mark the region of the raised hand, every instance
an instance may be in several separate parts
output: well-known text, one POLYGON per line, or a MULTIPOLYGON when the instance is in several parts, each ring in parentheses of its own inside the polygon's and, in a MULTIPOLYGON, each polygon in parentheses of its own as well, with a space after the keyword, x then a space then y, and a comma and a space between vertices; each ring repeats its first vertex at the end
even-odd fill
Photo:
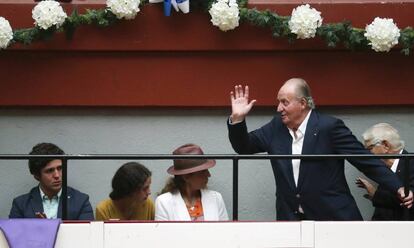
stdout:
POLYGON ((249 88, 246 84, 244 91, 242 85, 236 85, 234 88, 234 92, 232 91, 230 92, 230 96, 232 108, 231 121, 234 122, 238 122, 243 121, 245 117, 249 112, 253 106, 256 101, 257 100, 253 100, 249 102, 249 88))

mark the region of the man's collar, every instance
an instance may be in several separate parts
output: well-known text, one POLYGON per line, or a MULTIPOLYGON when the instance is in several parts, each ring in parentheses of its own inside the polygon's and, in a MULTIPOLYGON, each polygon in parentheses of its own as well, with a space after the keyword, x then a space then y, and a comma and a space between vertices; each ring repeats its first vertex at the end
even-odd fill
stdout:
POLYGON ((288 128, 291 133, 299 131, 303 134, 305 134, 308 121, 309 121, 310 116, 312 112, 312 109, 310 109, 305 118, 302 122, 298 128, 299 129, 293 130, 289 128, 288 128))
MULTIPOLYGON (((397 170, 398 165, 399 161, 398 157, 397 159, 394 159, 393 163, 390 169, 395 173, 397 170)), ((403 150, 402 148, 398 153, 398 154, 402 154, 403 150)))
POLYGON ((302 132, 302 134, 305 134, 306 129, 307 125, 308 122, 312 111, 312 109, 310 109, 307 115, 301 124, 298 128, 298 130, 302 132))
MULTIPOLYGON (((42 200, 46 197, 48 199, 49 199, 48 197, 43 191, 40 185, 41 184, 39 184, 38 188, 39 186, 40 195, 42 200)), ((60 198, 62 191, 62 189, 60 189, 56 196, 57 196, 58 200, 60 198)))

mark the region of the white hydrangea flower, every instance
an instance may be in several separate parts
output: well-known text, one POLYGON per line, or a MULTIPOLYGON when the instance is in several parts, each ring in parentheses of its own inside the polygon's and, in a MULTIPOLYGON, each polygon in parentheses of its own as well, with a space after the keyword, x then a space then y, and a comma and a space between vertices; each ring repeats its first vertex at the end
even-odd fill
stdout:
POLYGON ((12 39, 13 39, 13 32, 8 20, 2 17, 0 17, 0 48, 3 49, 7 48, 7 47, 12 39))
POLYGON ((36 25, 41 28, 46 30, 54 25, 58 28, 62 25, 67 17, 67 16, 60 4, 60 3, 53 0, 43 0, 45 1, 41 1, 33 8, 32 12, 32 16, 35 21, 35 25, 36 25))
POLYGON ((115 14, 118 19, 126 18, 127 20, 134 19, 136 15, 140 10, 139 8, 140 0, 107 0, 107 6, 113 14, 115 14))
POLYGON ((209 11, 209 12, 211 16, 211 22, 212 22, 214 26, 218 26, 220 30, 225 31, 231 30, 234 29, 239 26, 239 9, 236 0, 219 0, 213 4, 212 5, 209 11))
POLYGON ((398 40, 400 36, 400 31, 396 24, 394 23, 393 19, 383 18, 376 17, 372 23, 366 26, 364 35, 370 42, 371 48, 377 52, 388 52, 394 46, 398 44, 398 40))
POLYGON ((311 8, 309 4, 305 4, 307 5, 303 5, 296 7, 298 8, 293 9, 291 17, 288 23, 290 29, 292 33, 296 34, 298 39, 304 39, 316 37, 315 36, 317 28, 322 25, 322 21, 321 12, 320 12, 313 8, 311 8))

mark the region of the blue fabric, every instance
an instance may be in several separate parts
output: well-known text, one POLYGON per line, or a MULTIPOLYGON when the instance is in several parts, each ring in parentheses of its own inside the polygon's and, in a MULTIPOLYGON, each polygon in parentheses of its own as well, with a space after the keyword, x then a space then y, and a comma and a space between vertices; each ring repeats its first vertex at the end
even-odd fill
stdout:
POLYGON ((166 16, 170 16, 171 14, 171 0, 164 0, 164 15, 166 16))
MULTIPOLYGON (((276 183, 276 208, 278 220, 297 220, 297 212, 299 204, 304 211, 306 218, 314 220, 362 220, 362 217, 346 181, 344 170, 344 159, 301 160, 299 172, 298 185, 296 186, 294 180, 291 159, 272 159, 271 163, 276 183)), ((302 150, 302 154, 370 154, 345 125, 342 120, 329 116, 320 114, 316 111, 312 111, 307 126, 302 150)), ((267 124, 252 132, 248 133, 245 121, 232 125, 228 121, 229 137, 235 151, 242 154, 265 152, 272 154, 291 154, 292 137, 278 114, 267 124)), ((349 162, 366 175, 386 188, 396 194, 397 189, 402 186, 397 176, 389 170, 380 159, 348 159, 349 162)))
MULTIPOLYGON (((12 205, 11 212, 10 210, 9 218, 36 218, 36 212, 44 212, 42 201, 40 195, 39 187, 37 185, 28 193, 20 196, 14 199, 12 205)), ((93 211, 91 205, 89 201, 89 196, 75 189, 68 187, 67 191, 68 213, 68 220, 94 220, 93 211)), ((58 218, 62 218, 62 198, 59 202, 58 214, 58 218)))
POLYGON ((3 232, 8 242, 9 248, 53 248, 56 240, 57 234, 61 220, 57 219, 49 220, 51 219, 9 219, 7 220, 0 220, 0 228, 3 232))

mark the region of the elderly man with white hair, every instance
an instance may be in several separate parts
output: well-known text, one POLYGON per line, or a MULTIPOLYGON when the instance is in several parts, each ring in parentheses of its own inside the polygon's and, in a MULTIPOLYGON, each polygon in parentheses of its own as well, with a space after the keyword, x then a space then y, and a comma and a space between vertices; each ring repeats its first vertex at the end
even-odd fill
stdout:
MULTIPOLYGON (((310 87, 303 78, 291 78, 284 83, 277 93, 277 103, 275 108, 278 112, 271 121, 258 129, 248 132, 246 117, 257 100, 249 100, 249 86, 236 85, 230 93, 232 112, 227 122, 229 139, 234 150, 241 154, 250 154, 264 152, 277 155, 292 154, 316 155, 321 154, 365 154, 369 153, 346 126, 342 120, 321 113, 315 109, 310 87)), ((344 166, 344 159, 320 159, 316 160, 302 159, 271 159, 271 163, 276 184, 276 211, 278 220, 347 220, 363 220, 346 180, 344 166)), ((411 208, 413 201, 413 195, 411 190, 407 196, 398 177, 385 167, 384 163, 378 159, 361 159, 347 158, 348 161, 367 176, 390 190, 407 208, 411 208)))
MULTIPOLYGON (((409 153, 404 148, 404 142, 401 138, 397 130, 388 123, 379 123, 367 129, 362 136, 365 147, 374 154, 404 154, 409 153)), ((380 186, 377 188, 364 178, 357 178, 357 185, 362 188, 365 188, 367 192, 366 197, 371 200, 375 208, 372 220, 404 220, 404 208, 400 206, 400 202, 393 192, 387 190, 380 186)), ((403 159, 392 159, 383 159, 384 162, 391 171, 397 174, 401 181, 403 181, 404 175, 404 170, 402 169, 406 161, 403 159)), ((409 170, 410 176, 410 187, 412 191, 414 188, 414 162, 413 158, 410 162, 409 170)), ((412 209, 410 209, 410 220, 414 220, 414 213, 412 209)))

